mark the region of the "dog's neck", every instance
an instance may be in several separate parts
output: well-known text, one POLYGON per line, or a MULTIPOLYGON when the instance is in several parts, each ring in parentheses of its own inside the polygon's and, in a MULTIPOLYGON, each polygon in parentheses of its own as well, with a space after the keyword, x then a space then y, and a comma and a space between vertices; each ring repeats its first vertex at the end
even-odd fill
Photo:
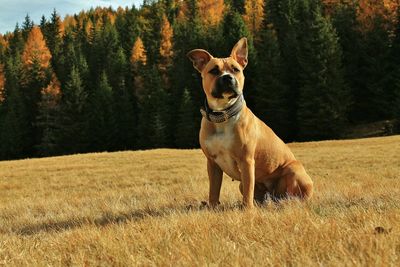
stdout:
POLYGON ((241 111, 242 110, 245 103, 244 99, 242 94, 237 97, 232 99, 231 99, 223 106, 224 108, 220 107, 216 110, 212 108, 209 104, 207 98, 205 101, 204 107, 202 107, 200 111, 204 118, 205 118, 209 121, 215 123, 220 123, 228 121, 231 117, 238 117, 235 115, 238 115, 241 111))

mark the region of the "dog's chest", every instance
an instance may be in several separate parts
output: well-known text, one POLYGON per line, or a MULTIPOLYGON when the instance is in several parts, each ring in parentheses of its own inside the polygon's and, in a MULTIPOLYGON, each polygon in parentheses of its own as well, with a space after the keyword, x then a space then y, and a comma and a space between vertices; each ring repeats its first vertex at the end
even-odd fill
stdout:
POLYGON ((218 127, 216 131, 208 136, 205 141, 205 149, 207 150, 208 154, 212 156, 214 160, 222 170, 225 173, 235 180, 240 180, 240 171, 234 158, 232 154, 233 147, 235 143, 235 137, 232 125, 226 124, 218 127))

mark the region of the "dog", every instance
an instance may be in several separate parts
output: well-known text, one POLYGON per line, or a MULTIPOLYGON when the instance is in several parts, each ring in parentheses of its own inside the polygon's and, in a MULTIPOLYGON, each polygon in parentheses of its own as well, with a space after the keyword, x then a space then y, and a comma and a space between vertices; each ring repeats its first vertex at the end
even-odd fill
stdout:
POLYGON ((243 205, 248 208, 254 208, 254 202, 262 203, 269 197, 276 199, 287 197, 297 197, 304 200, 311 198, 313 193, 313 182, 303 166, 295 157, 287 145, 263 122, 255 116, 247 106, 243 96, 244 78, 243 71, 248 63, 248 46, 246 38, 242 38, 234 46, 229 57, 225 58, 216 58, 204 49, 194 49, 187 54, 195 69, 201 73, 203 89, 206 96, 205 103, 201 110, 202 117, 199 139, 201 148, 207 159, 207 168, 209 179, 209 206, 215 208, 219 203, 220 192, 222 181, 223 173, 240 182, 239 188, 243 198, 243 205))

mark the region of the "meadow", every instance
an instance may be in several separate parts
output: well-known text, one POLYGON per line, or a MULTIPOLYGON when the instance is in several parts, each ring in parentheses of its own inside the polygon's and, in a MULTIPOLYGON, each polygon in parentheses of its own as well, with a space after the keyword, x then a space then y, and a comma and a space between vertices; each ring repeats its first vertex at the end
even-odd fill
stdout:
POLYGON ((182 150, 160 149, 144 151, 86 154, 47 158, 0 162, 0 265, 11 266, 372 266, 397 266, 400 262, 400 136, 339 141, 327 141, 289 144, 298 159, 302 161, 314 181, 315 191, 313 199, 306 204, 292 199, 276 203, 270 202, 252 211, 241 210, 238 184, 227 177, 223 180, 220 209, 215 211, 202 207, 201 202, 207 200, 208 184, 205 158, 200 150, 182 150))

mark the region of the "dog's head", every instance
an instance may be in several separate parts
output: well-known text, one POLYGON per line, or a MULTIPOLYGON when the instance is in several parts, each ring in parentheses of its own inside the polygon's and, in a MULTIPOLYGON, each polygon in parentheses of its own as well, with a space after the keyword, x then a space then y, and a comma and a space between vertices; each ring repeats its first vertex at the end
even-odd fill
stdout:
POLYGON ((187 55, 193 63, 194 68, 200 72, 202 77, 203 88, 210 106, 214 110, 223 110, 236 100, 242 93, 244 85, 244 76, 243 71, 248 62, 248 52, 247 39, 243 38, 236 43, 231 52, 230 57, 226 58, 215 58, 205 50, 197 49, 190 51, 187 55))

